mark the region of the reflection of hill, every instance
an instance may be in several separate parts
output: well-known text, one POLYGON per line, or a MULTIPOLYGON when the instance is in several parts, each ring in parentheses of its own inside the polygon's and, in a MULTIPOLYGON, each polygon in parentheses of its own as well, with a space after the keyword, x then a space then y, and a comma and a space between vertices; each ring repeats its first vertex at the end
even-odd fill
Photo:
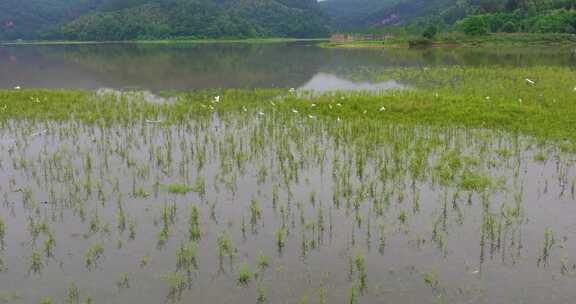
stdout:
POLYGON ((96 89, 101 87, 120 88, 132 87, 153 90, 183 90, 203 88, 234 87, 238 88, 273 87, 300 87, 320 72, 332 74, 344 79, 369 80, 371 74, 362 72, 396 67, 458 65, 470 66, 487 65, 521 66, 526 65, 576 65, 576 58, 567 50, 543 49, 518 49, 496 50, 463 48, 455 49, 408 50, 402 49, 362 50, 322 49, 307 43, 287 43, 283 44, 193 44, 171 45, 116 44, 52 46, 26 46, 0 47, 0 88, 8 88, 18 85, 31 87, 96 89))
POLYGON ((211 87, 237 87, 242 88, 265 87, 297 87, 311 78, 325 61, 322 50, 314 47, 302 47, 295 44, 210 44, 188 45, 153 45, 117 44, 115 45, 86 45, 33 47, 37 50, 33 53, 26 52, 26 56, 21 56, 22 66, 27 61, 34 62, 41 61, 46 65, 63 62, 71 69, 92 78, 97 86, 120 88, 133 87, 157 90, 181 90, 211 87))
POLYGON ((67 47, 60 55, 67 60, 92 71, 106 81, 110 87, 141 87, 151 89, 171 89, 180 90, 197 88, 216 87, 295 87, 308 80, 324 62, 320 48, 304 48, 293 45, 277 44, 222 44, 200 45, 131 45, 111 45, 67 47))

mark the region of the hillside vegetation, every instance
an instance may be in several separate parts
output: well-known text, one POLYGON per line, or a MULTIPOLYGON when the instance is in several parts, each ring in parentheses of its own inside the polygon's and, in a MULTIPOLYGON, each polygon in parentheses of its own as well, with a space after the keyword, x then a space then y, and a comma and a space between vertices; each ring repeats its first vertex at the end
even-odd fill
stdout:
POLYGON ((377 30, 382 28, 386 31, 396 30, 400 29, 411 33, 422 32, 426 27, 431 25, 440 30, 460 30, 475 35, 484 34, 490 32, 528 32, 551 33, 576 33, 576 2, 572 0, 431 0, 379 0, 383 7, 379 10, 368 11, 352 20, 345 18, 345 11, 334 10, 333 6, 342 7, 341 3, 352 5, 358 2, 353 0, 327 0, 323 5, 333 21, 341 20, 340 27, 350 30, 377 30))
POLYGON ((326 36, 328 33, 327 22, 319 10, 314 0, 86 0, 82 1, 66 0, 9 0, 0 18, 3 26, 0 32, 0 39, 36 38, 68 40, 120 40, 184 38, 237 38, 270 37, 294 37, 301 38, 326 36))
POLYGON ((327 37, 330 32, 352 31, 357 32, 388 33, 422 35, 429 38, 440 32, 460 31, 470 36, 481 36, 491 32, 522 33, 576 33, 576 1, 572 0, 327 0, 319 2, 315 0, 2 0, 0 4, 0 40, 33 39, 56 40, 86 40, 97 41, 175 39, 252 38, 280 37, 303 38, 327 37))

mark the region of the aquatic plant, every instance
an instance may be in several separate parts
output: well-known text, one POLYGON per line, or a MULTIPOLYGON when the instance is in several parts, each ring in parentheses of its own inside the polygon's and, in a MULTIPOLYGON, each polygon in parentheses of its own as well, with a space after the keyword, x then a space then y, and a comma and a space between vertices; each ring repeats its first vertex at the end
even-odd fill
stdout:
POLYGON ((197 246, 195 242, 191 242, 185 245, 182 243, 176 252, 177 268, 178 271, 183 270, 190 272, 195 268, 197 268, 197 259, 196 261, 197 253, 197 246))
POLYGON ((268 256, 264 255, 263 253, 259 253, 256 259, 256 263, 261 270, 262 270, 269 267, 270 266, 270 262, 268 256))
POLYGON ((119 278, 116 283, 117 287, 120 289, 130 288, 130 284, 129 273, 125 272, 121 273, 119 278))
POLYGON ((193 191, 194 189, 193 187, 183 184, 167 184, 169 185, 164 185, 163 188, 168 192, 174 194, 178 194, 183 195, 193 191))
POLYGON ((217 239, 219 256, 220 257, 220 261, 222 261, 222 258, 226 255, 232 260, 236 254, 236 250, 232 245, 231 241, 229 237, 226 233, 221 233, 218 237, 217 239))
POLYGON ((257 296, 256 300, 257 304, 261 304, 265 303, 267 299, 266 296, 266 290, 263 282, 261 281, 263 280, 259 280, 256 285, 256 290, 257 296))
POLYGON ((239 266, 238 271, 237 280, 238 284, 243 285, 247 285, 249 282, 252 275, 252 274, 248 265, 247 262, 244 262, 239 266))
POLYGON ((51 298, 45 298, 41 299, 38 303, 39 304, 51 304, 53 303, 51 298))
POLYGON ((175 273, 170 273, 162 275, 161 278, 168 284, 169 290, 167 296, 169 300, 174 301, 179 301, 181 298, 184 291, 188 285, 188 279, 185 274, 178 272, 173 272, 175 273))
POLYGON ((43 265, 40 253, 38 251, 34 250, 33 250, 30 257, 29 268, 30 271, 35 273, 39 273, 41 270, 43 266, 43 265))
POLYGON ((5 243, 6 226, 2 218, 0 216, 0 250, 4 250, 5 244, 5 243))
POLYGON ((193 206, 192 204, 188 223, 189 225, 189 239, 192 240, 196 240, 200 239, 201 235, 199 220, 199 215, 198 208, 194 205, 193 206))
POLYGON ((92 269, 97 266, 97 263, 104 253, 104 246, 101 244, 103 243, 95 242, 86 250, 84 261, 85 259, 85 264, 88 269, 92 269))
POLYGON ((358 252, 355 259, 355 265, 358 272, 358 279, 359 283, 358 286, 360 290, 360 291, 364 291, 366 287, 367 271, 366 265, 365 262, 364 257, 362 253, 358 252))
POLYGON ((64 301, 65 304, 79 304, 80 302, 80 291, 75 282, 71 281, 68 286, 68 287, 64 301))
POLYGON ((538 260, 538 265, 542 265, 546 266, 548 263, 550 257, 551 251, 555 243, 554 235, 551 229, 547 228, 544 231, 544 241, 542 246, 541 253, 538 260))

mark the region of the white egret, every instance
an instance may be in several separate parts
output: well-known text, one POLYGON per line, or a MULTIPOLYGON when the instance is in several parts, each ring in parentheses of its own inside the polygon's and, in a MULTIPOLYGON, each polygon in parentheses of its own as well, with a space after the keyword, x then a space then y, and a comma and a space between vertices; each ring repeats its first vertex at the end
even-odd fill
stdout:
POLYGON ((261 116, 262 116, 266 115, 261 111, 260 111, 257 113, 261 116))
POLYGON ((382 112, 386 111, 386 107, 382 106, 379 110, 381 112, 382 112))
POLYGON ((525 80, 528 84, 533 85, 535 85, 535 82, 533 80, 526 78, 525 80))
POLYGON ((21 87, 19 86, 15 86, 14 89, 17 90, 21 90, 21 87))
POLYGON ((292 109, 292 112, 296 114, 299 112, 295 109, 292 109))

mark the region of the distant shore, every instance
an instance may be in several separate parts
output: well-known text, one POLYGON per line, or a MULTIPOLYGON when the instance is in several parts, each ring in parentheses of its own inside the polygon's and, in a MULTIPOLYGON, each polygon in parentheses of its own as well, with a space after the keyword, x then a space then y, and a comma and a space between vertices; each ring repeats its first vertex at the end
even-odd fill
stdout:
POLYGON ((384 40, 361 40, 339 41, 331 41, 318 44, 325 48, 364 49, 393 48, 445 48, 468 47, 497 47, 550 46, 576 46, 576 35, 572 34, 559 34, 523 33, 496 33, 483 36, 474 36, 452 35, 448 34, 442 35, 435 39, 428 40, 415 36, 408 36, 396 37, 384 40))
POLYGON ((300 38, 250 38, 248 39, 173 39, 151 40, 137 40, 115 41, 84 41, 40 40, 34 41, 30 40, 14 41, 0 41, 0 46, 27 45, 80 45, 103 44, 200 44, 231 43, 245 43, 258 44, 275 43, 307 41, 316 42, 328 41, 328 38, 306 38, 308 39, 300 38))

